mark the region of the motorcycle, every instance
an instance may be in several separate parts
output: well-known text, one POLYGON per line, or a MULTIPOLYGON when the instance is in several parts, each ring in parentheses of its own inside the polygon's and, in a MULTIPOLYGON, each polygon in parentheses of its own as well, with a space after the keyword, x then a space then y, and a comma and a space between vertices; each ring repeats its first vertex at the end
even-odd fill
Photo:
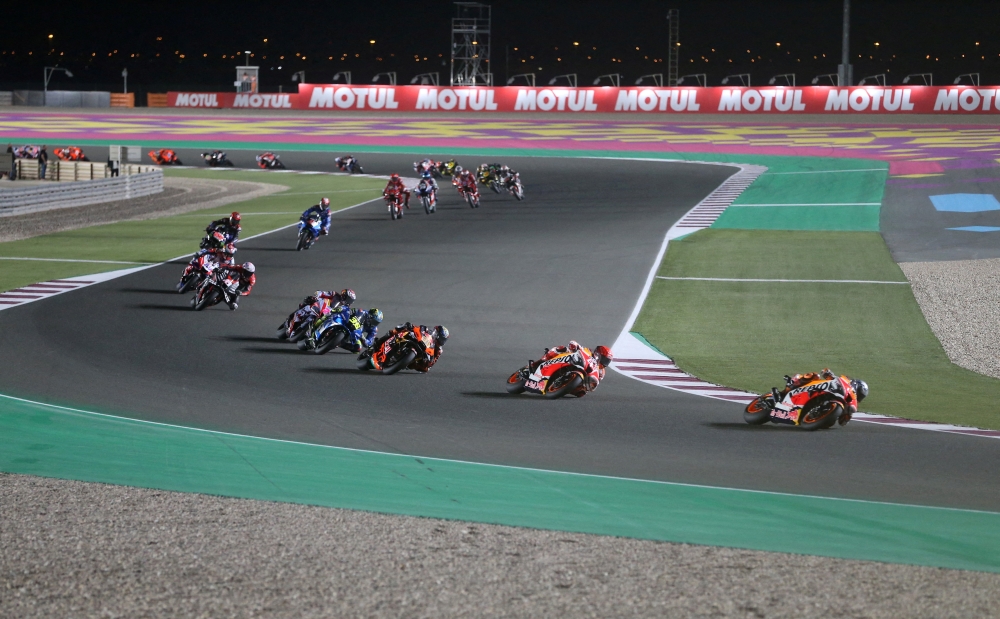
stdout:
POLYGON ((397 192, 398 193, 392 193, 382 194, 386 203, 392 220, 400 219, 403 217, 404 203, 404 198, 402 194, 397 192))
POLYGON ((257 165, 262 169, 285 169, 284 165, 281 161, 278 155, 270 152, 266 152, 256 156, 257 165))
POLYGON ((196 312, 223 302, 230 304, 238 298, 239 294, 238 289, 239 279, 224 269, 216 269, 209 274, 198 287, 195 295, 191 300, 190 304, 196 312))
POLYGON ((446 162, 440 162, 437 167, 437 172, 439 177, 448 176, 454 176, 454 171, 458 164, 454 158, 446 162))
POLYGON ((361 352, 357 361, 357 369, 365 371, 379 368, 382 374, 390 375, 412 366, 416 360, 422 356, 433 356, 435 344, 432 333, 416 327, 393 335, 380 344, 371 347, 361 352))
POLYGON ((832 374, 820 375, 803 385, 790 389, 783 395, 776 390, 759 396, 746 407, 743 414, 745 422, 751 425, 761 425, 769 422, 792 425, 808 430, 826 429, 838 424, 842 426, 846 425, 857 410, 857 396, 848 378, 844 376, 836 376, 832 374))
POLYGON ((79 161, 86 162, 90 160, 88 158, 79 147, 56 148, 54 152, 57 158, 63 161, 69 161, 74 162, 79 161))
POLYGON ((432 176, 440 176, 438 170, 439 162, 435 162, 429 159, 424 160, 419 162, 415 162, 413 165, 414 169, 418 176, 423 174, 425 172, 431 172, 432 176))
POLYGON ((356 341, 362 338, 363 325, 357 317, 352 315, 351 308, 344 306, 336 306, 328 311, 321 317, 314 322, 304 338, 298 341, 298 349, 305 351, 310 350, 321 355, 347 342, 356 341))
POLYGON ((524 200, 524 191, 523 186, 519 177, 519 173, 515 173, 506 177, 504 183, 504 187, 519 201, 524 200))
MULTIPOLYGON (((214 270, 220 266, 218 262, 211 254, 199 257, 198 261, 197 268, 192 269, 185 276, 182 272, 182 277, 176 286, 177 292, 182 294, 199 286, 214 270)), ((188 272, 187 267, 184 272, 188 272)))
POLYGON ((492 169, 479 169, 477 172, 477 182, 481 185, 486 185, 493 191, 498 194, 500 193, 500 183, 495 173, 492 169))
POLYGON ((299 229, 296 251, 309 250, 317 239, 321 232, 321 224, 320 215, 313 213, 309 216, 307 221, 299 221, 298 225, 299 229))
POLYGON ((169 149, 161 149, 158 151, 150 151, 148 154, 153 161, 158 165, 183 165, 173 150, 169 149))
POLYGON ((289 316, 277 329, 276 336, 279 339, 286 339, 293 343, 298 342, 307 335, 309 327, 317 317, 315 310, 309 308, 308 315, 296 322, 295 316, 298 310, 292 312, 289 316))
POLYGON ((547 360, 534 361, 513 373, 507 380, 506 388, 509 393, 516 394, 524 392, 540 394, 549 399, 555 399, 571 394, 581 397, 596 388, 596 381, 590 381, 591 370, 596 367, 596 360, 579 350, 575 352, 567 351, 547 360))
POLYGON ((232 167, 233 163, 229 161, 225 152, 219 151, 214 151, 209 153, 202 153, 201 156, 204 160, 206 164, 212 167, 232 167))
POLYGON ((419 197, 426 213, 429 214, 436 212, 436 200, 435 191, 427 181, 426 179, 421 179, 416 188, 415 192, 419 197))
POLYGON ((465 200, 471 208, 478 208, 480 205, 480 200, 478 192, 463 187, 459 187, 459 191, 465 200))
POLYGON ((357 159, 351 156, 347 156, 345 157, 339 157, 335 159, 335 161, 339 169, 343 172, 347 172, 351 174, 359 173, 363 175, 364 171, 357 159))
POLYGON ((200 243, 199 248, 202 249, 220 249, 226 245, 237 241, 236 237, 225 232, 221 228, 208 230, 200 243), (215 233, 218 232, 222 237, 221 241, 215 238, 215 233))
POLYGON ((35 159, 39 158, 41 150, 40 146, 28 145, 13 148, 13 156, 17 159, 35 159))

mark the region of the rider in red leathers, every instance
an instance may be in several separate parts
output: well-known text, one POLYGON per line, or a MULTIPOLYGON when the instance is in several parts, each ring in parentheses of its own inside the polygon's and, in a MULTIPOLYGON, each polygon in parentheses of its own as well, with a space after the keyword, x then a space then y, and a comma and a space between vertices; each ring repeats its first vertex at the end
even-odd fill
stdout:
POLYGON ((456 173, 452 184, 457 187, 460 194, 464 194, 466 191, 470 192, 475 198, 479 199, 479 194, 477 185, 475 175, 471 170, 463 170, 459 171, 459 168, 456 168, 456 173))
MULTIPOLYGON (((225 267, 225 271, 230 274, 239 278, 238 289, 239 296, 248 296, 256 282, 255 267, 252 262, 247 262, 240 265, 234 265, 225 267)), ((238 309, 238 303, 235 299, 228 305, 232 311, 238 309)))
POLYGON ((234 265, 234 255, 237 249, 234 244, 229 243, 222 249, 207 249, 201 250, 194 255, 182 274, 182 280, 187 277, 193 272, 203 270, 206 272, 210 272, 218 267, 226 267, 234 265))
POLYGON ((300 322, 305 319, 322 315, 324 309, 338 305, 351 306, 356 299, 356 293, 351 289, 344 289, 339 292, 318 290, 303 300, 289 322, 287 332, 292 333, 300 322))
POLYGON ((406 208, 409 208, 409 202, 411 193, 409 189, 406 188, 399 175, 393 172, 384 190, 383 195, 402 195, 404 199, 404 204, 406 208))

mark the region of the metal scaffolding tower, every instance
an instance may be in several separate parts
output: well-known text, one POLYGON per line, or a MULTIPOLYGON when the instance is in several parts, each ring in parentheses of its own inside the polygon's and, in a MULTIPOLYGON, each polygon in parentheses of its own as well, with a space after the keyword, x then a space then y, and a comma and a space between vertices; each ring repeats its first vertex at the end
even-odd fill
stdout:
POLYGON ((471 2, 455 2, 456 15, 452 20, 451 86, 493 86, 493 76, 490 65, 491 9, 489 5, 471 2))
POLYGON ((668 54, 667 85, 672 87, 677 85, 678 77, 679 47, 679 10, 675 9, 670 9, 667 14, 668 26, 668 54))

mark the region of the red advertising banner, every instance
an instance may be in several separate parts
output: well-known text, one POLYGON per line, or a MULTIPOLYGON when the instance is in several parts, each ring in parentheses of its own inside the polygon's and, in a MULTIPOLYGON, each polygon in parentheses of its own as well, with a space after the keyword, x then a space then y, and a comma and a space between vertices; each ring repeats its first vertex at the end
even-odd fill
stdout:
POLYGON ((299 84, 299 93, 265 94, 204 93, 169 92, 167 101, 170 107, 326 110, 360 110, 394 112, 544 112, 650 114, 666 113, 674 114, 992 114, 1000 113, 1000 88, 965 86, 931 87, 927 86, 861 87, 842 88, 817 86, 803 87, 731 88, 619 88, 607 87, 585 88, 548 88, 502 87, 455 88, 427 86, 384 86, 299 84))

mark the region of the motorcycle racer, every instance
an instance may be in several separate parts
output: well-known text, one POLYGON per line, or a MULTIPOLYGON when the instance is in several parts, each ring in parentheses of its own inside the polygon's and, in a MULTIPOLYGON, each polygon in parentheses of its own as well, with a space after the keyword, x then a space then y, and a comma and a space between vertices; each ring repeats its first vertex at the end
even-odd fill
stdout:
POLYGON ((330 200, 324 196, 318 204, 312 206, 302 213, 300 220, 303 222, 307 222, 311 213, 317 213, 321 220, 321 234, 328 235, 331 221, 330 200))
POLYGON ((409 208, 410 190, 406 188, 398 173, 392 173, 390 178, 383 192, 383 196, 391 196, 401 195, 404 199, 404 204, 406 208, 409 208))
MULTIPOLYGON (((825 368, 819 372, 809 372, 801 374, 796 374, 792 376, 784 375, 786 385, 784 389, 780 391, 776 388, 772 388, 772 395, 774 398, 774 402, 782 402, 785 395, 792 390, 803 386, 818 380, 832 380, 837 378, 837 375, 832 372, 829 368, 825 368)), ((856 396, 856 400, 853 404, 856 409, 857 404, 867 397, 869 390, 867 383, 863 380, 846 377, 844 377, 850 385, 856 396)), ((849 395, 848 400, 852 399, 849 395)), ((848 405, 852 404, 849 400, 848 405)))
POLYGON ((379 325, 384 319, 383 313, 378 308, 372 308, 368 310, 359 310, 351 308, 351 313, 352 317, 356 317, 362 325, 362 338, 359 340, 353 340, 342 344, 343 348, 354 353, 358 353, 362 350, 371 346, 375 341, 379 325))
POLYGON ((425 171, 421 173, 421 183, 417 188, 418 195, 428 194, 430 199, 430 205, 432 209, 436 206, 436 194, 439 188, 430 171, 425 171), (426 188, 421 192, 421 184, 426 188))
MULTIPOLYGON (((235 265, 224 268, 228 274, 238 277, 238 282, 237 289, 239 296, 248 296, 256 282, 255 269, 255 265, 251 262, 247 262, 240 265, 235 265)), ((238 302, 235 298, 229 305, 231 310, 236 310, 238 307, 238 302)))
POLYGON ((461 170, 456 167, 456 173, 453 181, 453 185, 456 186, 460 194, 466 192, 470 192, 475 198, 479 198, 479 194, 475 176, 471 170, 461 170))
MULTIPOLYGON (((423 336, 428 335, 433 343, 433 351, 415 359, 411 367, 420 373, 425 373, 436 364, 443 351, 443 346, 450 336, 448 329, 441 325, 436 326, 432 329, 423 325, 413 325, 410 321, 394 328, 372 344, 375 349, 391 338, 399 334, 412 331, 418 339, 423 339, 423 336)), ((372 364, 375 369, 380 369, 373 356, 372 364)))
POLYGON ((301 302, 289 321, 287 328, 287 333, 292 333, 303 320, 314 319, 318 316, 322 315, 325 309, 338 305, 350 307, 356 299, 356 293, 351 289, 344 289, 340 292, 316 290, 312 295, 308 296, 301 302))
POLYGON ((421 161, 414 163, 414 170, 418 173, 422 175, 426 172, 430 172, 432 169, 436 169, 439 165, 438 162, 435 162, 429 158, 426 158, 421 161))
POLYGON ((188 276, 193 272, 201 270, 208 272, 212 271, 217 267, 228 267, 234 265, 234 255, 237 249, 231 242, 221 249, 202 249, 195 253, 182 274, 182 280, 188 276))
POLYGON ((606 369, 613 361, 613 353, 607 346, 598 346, 592 351, 572 339, 566 346, 560 346, 546 349, 541 360, 529 362, 529 368, 532 372, 542 363, 568 352, 580 354, 584 365, 587 369, 590 383, 589 389, 582 385, 575 395, 581 395, 596 388, 605 375, 606 369))
POLYGON ((226 242, 236 242, 238 236, 242 229, 240 224, 241 216, 239 212, 233 211, 229 217, 216 220, 210 223, 206 228, 206 233, 211 234, 214 232, 221 232, 226 238, 226 242))
POLYGON ((360 168, 357 159, 350 155, 335 158, 336 164, 341 171, 348 172, 354 172, 354 170, 360 168))

